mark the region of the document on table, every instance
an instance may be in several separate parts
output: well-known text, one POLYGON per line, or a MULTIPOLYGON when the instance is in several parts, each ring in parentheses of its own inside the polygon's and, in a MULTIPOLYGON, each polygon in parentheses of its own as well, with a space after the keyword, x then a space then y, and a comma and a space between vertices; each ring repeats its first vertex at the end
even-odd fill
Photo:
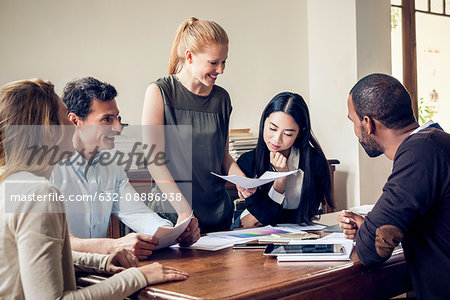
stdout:
POLYGON ((265 236, 273 234, 294 233, 304 233, 300 229, 296 228, 278 226, 274 227, 270 225, 265 226, 246 229, 241 229, 229 231, 223 231, 208 233, 207 235, 211 236, 229 238, 251 238, 256 239, 261 236, 265 236))
POLYGON ((304 231, 317 231, 322 230, 327 227, 327 226, 320 224, 314 223, 310 225, 301 223, 303 224, 277 224, 277 226, 282 227, 287 227, 304 231))
POLYGON ((189 224, 192 218, 193 214, 192 212, 191 215, 181 223, 177 225, 174 227, 159 227, 153 236, 157 238, 159 240, 159 244, 156 247, 156 249, 159 249, 171 246, 172 245, 177 244, 177 238, 185 231, 189 224))
POLYGON ((209 235, 205 235, 200 238, 196 243, 186 248, 200 250, 216 251, 233 246, 233 244, 246 242, 254 240, 254 238, 240 238, 234 237, 236 238, 226 237, 218 237, 209 235))
POLYGON ((201 237, 196 243, 187 248, 193 249, 215 251, 223 249, 231 246, 236 243, 242 243, 257 240, 259 236, 264 236, 269 235, 275 233, 299 233, 303 232, 297 229, 282 227, 273 227, 269 225, 269 226, 260 227, 248 229, 235 230, 231 231, 225 231, 209 233, 205 236, 201 237))
POLYGON ((219 175, 213 172, 210 173, 225 180, 247 189, 250 188, 254 188, 265 184, 273 181, 279 178, 285 177, 298 172, 301 172, 301 176, 304 172, 300 169, 292 171, 284 172, 275 172, 267 171, 259 178, 249 178, 236 175, 219 175))

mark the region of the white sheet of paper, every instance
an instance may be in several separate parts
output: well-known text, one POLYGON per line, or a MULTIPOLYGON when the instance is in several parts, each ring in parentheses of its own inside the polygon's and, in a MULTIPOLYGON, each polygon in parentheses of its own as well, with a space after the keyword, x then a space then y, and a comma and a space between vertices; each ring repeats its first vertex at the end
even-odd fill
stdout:
POLYGON ((349 210, 360 215, 365 216, 373 209, 374 205, 375 204, 367 204, 369 205, 364 205, 356 207, 351 207, 353 208, 347 209, 349 210))
MULTIPOLYGON (((205 235, 200 238, 196 243, 186 248, 200 250, 217 251, 226 248, 230 247, 236 243, 241 243, 249 241, 255 240, 255 238, 248 238, 244 239, 240 238, 224 237, 218 237, 209 235, 205 235)), ((176 245, 172 247, 177 247, 177 245, 176 245)))
MULTIPOLYGON (((203 236, 194 244, 186 248, 201 250, 217 251, 231 246, 236 243, 242 243, 251 241, 255 241, 258 239, 258 235, 265 231, 269 234, 271 230, 276 229, 282 230, 293 233, 299 233, 303 232, 297 229, 281 227, 273 227, 269 225, 269 226, 253 228, 249 229, 245 229, 230 231, 224 231, 209 233, 207 235, 203 236)), ((174 245, 173 247, 178 247, 178 245, 174 245)))
POLYGON ((285 177, 298 172, 301 171, 300 169, 292 171, 284 172, 275 172, 267 171, 259 178, 249 178, 236 175, 219 175, 213 172, 209 172, 212 174, 225 180, 240 186, 247 189, 250 188, 254 188, 265 184, 273 181, 279 178, 285 177))
POLYGON ((297 228, 285 227, 280 227, 278 226, 274 227, 270 225, 265 226, 246 229, 240 229, 229 231, 222 231, 209 233, 206 235, 211 236, 225 238, 235 238, 242 239, 253 238, 255 241, 258 237, 266 235, 270 235, 273 233, 277 233, 273 230, 280 230, 286 233, 303 233, 303 231, 297 228))
POLYGON ((336 232, 328 235, 319 239, 320 241, 324 241, 333 240, 339 242, 346 242, 351 241, 353 240, 345 239, 344 233, 340 233, 336 232))
POLYGON ((191 213, 191 215, 181 223, 174 227, 159 227, 153 236, 157 238, 159 241, 158 247, 157 245, 155 249, 159 249, 167 247, 178 243, 177 239, 186 229, 189 224, 191 219, 192 219, 193 213, 191 213))
POLYGON ((316 231, 324 229, 326 227, 325 225, 317 224, 310 225, 304 224, 277 224, 277 227, 286 227, 294 229, 296 229, 304 231, 316 231))

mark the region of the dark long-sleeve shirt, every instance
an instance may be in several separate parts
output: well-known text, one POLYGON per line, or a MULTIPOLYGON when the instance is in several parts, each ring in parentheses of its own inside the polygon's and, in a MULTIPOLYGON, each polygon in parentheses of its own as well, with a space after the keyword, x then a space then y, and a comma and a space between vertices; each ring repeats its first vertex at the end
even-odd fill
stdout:
POLYGON ((411 135, 402 142, 395 155, 392 173, 384 187, 380 198, 357 233, 356 248, 359 257, 363 264, 370 266, 387 260, 390 256, 394 247, 401 242, 416 294, 419 299, 450 299, 450 135, 441 130, 431 129, 411 135))

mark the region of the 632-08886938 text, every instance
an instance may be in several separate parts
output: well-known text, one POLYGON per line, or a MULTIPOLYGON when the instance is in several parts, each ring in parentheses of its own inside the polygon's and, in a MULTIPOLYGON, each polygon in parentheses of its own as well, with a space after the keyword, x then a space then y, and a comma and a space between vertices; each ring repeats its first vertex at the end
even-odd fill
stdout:
POLYGON ((70 195, 66 198, 63 194, 56 193, 42 194, 30 194, 24 195, 18 194, 10 195, 10 202, 50 202, 61 201, 82 202, 109 201, 116 202, 121 200, 132 201, 181 201, 181 193, 128 193, 124 195, 120 195, 119 193, 101 192, 96 192, 95 194, 75 195, 70 195))

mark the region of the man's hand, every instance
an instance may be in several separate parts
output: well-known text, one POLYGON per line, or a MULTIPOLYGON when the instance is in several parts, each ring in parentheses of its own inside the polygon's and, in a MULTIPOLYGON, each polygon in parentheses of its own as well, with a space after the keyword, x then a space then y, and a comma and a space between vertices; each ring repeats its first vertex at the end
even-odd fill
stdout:
POLYGON ((240 198, 245 199, 249 197, 256 192, 256 188, 251 188, 247 189, 240 186, 236 185, 237 191, 238 189, 238 194, 240 198))
POLYGON ((179 245, 182 247, 186 247, 191 245, 198 241, 200 237, 200 230, 198 226, 198 219, 194 217, 192 217, 191 221, 186 229, 178 238, 179 245))
POLYGON ((150 256, 155 248, 159 243, 158 239, 150 235, 139 233, 131 233, 119 239, 113 240, 113 247, 115 251, 122 249, 127 249, 131 251, 139 260, 143 260, 150 256))
POLYGON ((364 221, 364 217, 350 211, 344 210, 342 214, 339 215, 337 219, 341 223, 339 224, 343 231, 344 235, 346 239, 355 239, 357 231, 360 227, 364 221))
POLYGON ((137 258, 130 250, 126 249, 121 249, 110 255, 107 261, 106 267, 105 270, 107 273, 113 274, 118 273, 128 268, 135 267, 139 267, 139 263, 137 258))
POLYGON ((242 218, 241 219, 241 226, 244 228, 252 228, 257 227, 263 225, 250 213, 247 214, 247 215, 242 218))
POLYGON ((272 152, 271 150, 270 155, 270 162, 273 167, 279 172, 285 172, 289 171, 287 164, 287 159, 284 155, 279 152, 272 152))

